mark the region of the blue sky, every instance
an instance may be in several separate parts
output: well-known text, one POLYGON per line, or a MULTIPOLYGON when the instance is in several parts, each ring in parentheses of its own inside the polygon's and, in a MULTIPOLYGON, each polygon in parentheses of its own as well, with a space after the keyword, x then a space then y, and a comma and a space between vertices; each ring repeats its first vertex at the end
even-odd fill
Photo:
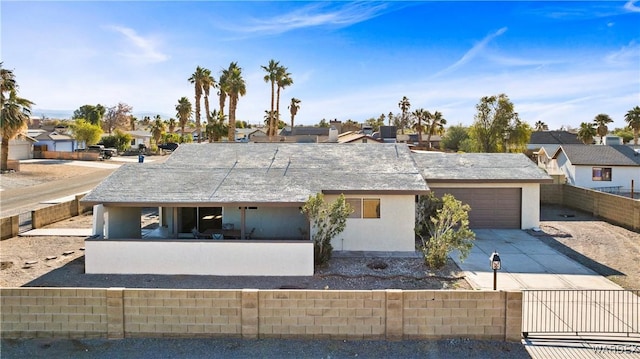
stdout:
POLYGON ((260 67, 273 59, 288 67, 295 84, 283 90, 281 104, 282 120, 289 121, 287 106, 292 96, 302 100, 296 124, 315 124, 323 118, 361 121, 399 110, 398 103, 403 96, 409 97, 413 110, 419 108, 442 112, 449 124, 472 124, 476 104, 482 96, 507 93, 521 118, 532 125, 541 120, 554 130, 564 126, 578 127, 581 122, 592 120, 599 113, 608 113, 615 121, 611 128, 624 126, 623 115, 640 101, 640 1, 578 2, 473 1, 351 2, 228 2, 206 1, 189 2, 145 1, 108 2, 86 1, 2 1, 1 6, 1 57, 5 68, 13 69, 20 86, 20 95, 35 102, 33 114, 40 117, 49 110, 72 111, 85 104, 112 106, 122 101, 134 107, 134 113, 159 113, 165 118, 175 115, 175 105, 182 95, 193 100, 194 90, 187 80, 198 65, 211 69, 215 78, 232 61, 237 61, 247 82, 247 94, 239 100, 237 118, 254 124, 262 121, 270 105, 270 86, 263 81, 264 73, 260 67))

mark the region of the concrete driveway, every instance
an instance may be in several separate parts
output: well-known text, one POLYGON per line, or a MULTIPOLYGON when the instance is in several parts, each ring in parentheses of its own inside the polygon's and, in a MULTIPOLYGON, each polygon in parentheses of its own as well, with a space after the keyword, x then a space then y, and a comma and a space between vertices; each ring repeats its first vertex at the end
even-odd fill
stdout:
POLYGON ((452 258, 465 273, 468 281, 476 289, 493 289, 493 273, 489 265, 489 258, 494 250, 498 252, 502 263, 502 269, 498 271, 497 290, 548 289, 623 289, 616 284, 569 258, 522 230, 498 230, 484 229, 474 230, 476 236, 475 244, 466 260, 461 263, 456 252, 452 254, 452 258))

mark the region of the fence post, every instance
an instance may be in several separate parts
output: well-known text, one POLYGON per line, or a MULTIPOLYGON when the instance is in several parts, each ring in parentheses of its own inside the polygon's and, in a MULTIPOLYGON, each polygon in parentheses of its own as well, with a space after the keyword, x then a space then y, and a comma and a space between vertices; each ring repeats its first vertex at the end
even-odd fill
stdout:
POLYGON ((107 297, 107 339, 122 339, 125 337, 124 324, 124 302, 123 297, 125 288, 108 288, 106 293, 107 297))
POLYGON ((386 289, 386 338, 389 340, 403 340, 403 291, 396 289, 386 289))
POLYGON ((256 289, 243 289, 241 296, 241 334, 243 338, 257 339, 259 335, 259 321, 258 304, 259 296, 258 298, 259 291, 256 289))
POLYGON ((522 332, 523 296, 522 292, 506 292, 505 299, 505 336, 504 340, 512 342, 520 341, 522 332))

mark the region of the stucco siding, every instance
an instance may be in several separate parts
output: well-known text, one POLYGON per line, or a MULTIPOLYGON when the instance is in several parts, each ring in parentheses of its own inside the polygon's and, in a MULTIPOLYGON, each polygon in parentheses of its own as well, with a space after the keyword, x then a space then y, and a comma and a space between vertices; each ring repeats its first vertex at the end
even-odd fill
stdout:
MULTIPOLYGON (((366 195, 349 195, 345 198, 380 199, 380 218, 348 218, 345 231, 338 235, 332 242, 333 250, 364 251, 415 251, 415 236, 414 232, 415 222, 415 195, 382 195, 368 194, 366 195)), ((336 200, 337 196, 328 194, 325 198, 327 202, 336 200)))
POLYGON ((133 207, 118 207, 104 206, 105 230, 105 238, 111 239, 134 238, 134 239, 141 238, 141 209, 133 207))
POLYGON ((211 275, 288 276, 312 276, 314 271, 313 244, 309 241, 263 242, 257 241, 173 240, 88 240, 85 244, 85 272, 93 274, 164 274, 211 275))
POLYGON ((610 166, 575 166, 575 170, 576 176, 574 185, 580 187, 592 188, 621 186, 622 188, 629 189, 631 188, 631 180, 635 181, 636 186, 640 185, 640 166, 636 167, 610 166), (593 181, 593 167, 606 168, 611 168, 611 181, 593 181))
POLYGON ((537 183, 449 183, 445 182, 439 183, 429 182, 430 189, 445 188, 521 188, 522 193, 521 204, 521 229, 527 229, 537 227, 539 226, 540 216, 540 185, 537 183))

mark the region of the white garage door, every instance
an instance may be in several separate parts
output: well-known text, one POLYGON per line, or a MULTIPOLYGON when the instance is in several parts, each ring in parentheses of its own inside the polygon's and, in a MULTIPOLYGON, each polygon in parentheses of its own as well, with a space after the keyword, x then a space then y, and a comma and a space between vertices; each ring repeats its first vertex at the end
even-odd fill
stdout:
POLYGON ((457 199, 470 205, 471 209, 469 213, 470 227, 472 228, 521 229, 521 188, 432 188, 437 197, 441 197, 446 193, 450 193, 457 199))

